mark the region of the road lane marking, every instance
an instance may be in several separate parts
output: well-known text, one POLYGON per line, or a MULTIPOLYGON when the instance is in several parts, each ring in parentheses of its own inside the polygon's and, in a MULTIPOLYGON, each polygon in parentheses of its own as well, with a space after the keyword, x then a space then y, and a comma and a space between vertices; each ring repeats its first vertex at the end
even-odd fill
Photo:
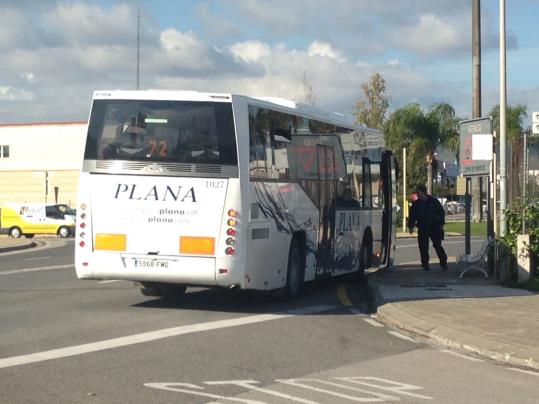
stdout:
POLYGON ((102 280, 104 281, 99 281, 100 284, 105 284, 119 282, 123 281, 121 280, 102 280))
POLYGON ((343 305, 348 307, 353 305, 349 298, 348 297, 346 291, 346 284, 340 284, 337 290, 337 295, 340 301, 343 305))
POLYGON ((6 275, 23 273, 32 272, 46 271, 60 269, 70 268, 74 268, 74 264, 68 264, 64 265, 60 265, 41 267, 30 268, 18 269, 12 270, 0 271, 0 275, 6 275))
MULTIPOLYGON (((267 403, 256 400, 241 399, 236 397, 230 397, 214 394, 198 391, 194 390, 204 390, 204 388, 190 383, 147 383, 143 385, 146 387, 181 393, 220 400, 244 403, 249 404, 265 404, 267 403)), ((216 403, 215 401, 210 403, 216 403)))
POLYGON ((320 404, 317 402, 313 401, 294 396, 269 389, 265 388, 261 388, 254 385, 261 383, 255 380, 235 380, 231 381, 207 381, 203 383, 211 386, 216 385, 218 386, 223 385, 234 385, 245 388, 247 390, 253 391, 274 396, 288 400, 298 402, 304 404, 320 404))
POLYGON ((509 367, 506 369, 511 370, 517 372, 524 373, 529 375, 533 375, 534 376, 539 377, 539 373, 534 371, 526 370, 517 368, 509 367))
POLYGON ((415 343, 416 341, 410 337, 407 336, 397 331, 393 331, 388 331, 388 333, 394 336, 403 340, 409 341, 415 343))
POLYGON ((276 382, 314 391, 318 393, 322 393, 348 400, 358 402, 373 402, 396 401, 400 401, 399 397, 392 396, 378 392, 366 390, 361 388, 355 387, 320 379, 307 379, 277 379, 276 382), (354 396, 336 391, 318 387, 306 383, 316 384, 320 384, 357 393, 363 393, 364 397, 354 396))
POLYGON ((266 401, 265 395, 276 397, 289 401, 298 402, 304 404, 319 404, 327 401, 327 395, 340 398, 340 402, 348 401, 359 402, 390 402, 401 401, 401 395, 423 400, 433 400, 433 397, 417 393, 425 389, 423 387, 382 378, 365 376, 348 376, 344 377, 333 377, 329 379, 306 378, 296 379, 275 379, 276 385, 271 385, 264 388, 259 387, 260 381, 252 380, 202 381, 206 386, 217 387, 232 385, 246 390, 233 396, 225 396, 207 388, 196 384, 179 382, 151 383, 144 383, 145 387, 196 396, 217 399, 206 404, 216 404, 222 401, 229 401, 253 404, 267 404, 276 400, 266 401), (291 395, 277 390, 285 387, 292 387, 295 395, 291 395), (308 398, 300 397, 307 394, 308 398), (320 401, 313 401, 313 394, 315 399, 320 401))
POLYGON ((381 323, 371 318, 364 318, 364 321, 375 327, 383 327, 385 326, 381 323))
POLYGON ((25 258, 21 259, 21 261, 34 261, 48 259, 54 258, 51 256, 41 256, 43 257, 39 257, 25 258))
POLYGON ((4 358, 0 359, 0 369, 67 357, 117 348, 153 341, 176 336, 253 324, 275 320, 289 318, 298 315, 307 315, 331 310, 337 308, 336 306, 324 305, 319 305, 291 310, 278 314, 267 314, 248 316, 231 319, 208 322, 175 327, 110 339, 96 342, 39 352, 30 354, 4 358))
POLYGON ((485 362, 481 359, 475 358, 462 354, 453 351, 447 350, 440 350, 440 352, 446 353, 454 356, 457 357, 471 361, 480 362, 485 362))
POLYGON ((394 381, 386 379, 374 377, 336 377, 336 379, 358 384, 365 386, 383 390, 386 391, 397 394, 405 395, 426 400, 430 400, 434 398, 432 397, 409 392, 411 391, 423 390, 423 387, 413 385, 394 381))

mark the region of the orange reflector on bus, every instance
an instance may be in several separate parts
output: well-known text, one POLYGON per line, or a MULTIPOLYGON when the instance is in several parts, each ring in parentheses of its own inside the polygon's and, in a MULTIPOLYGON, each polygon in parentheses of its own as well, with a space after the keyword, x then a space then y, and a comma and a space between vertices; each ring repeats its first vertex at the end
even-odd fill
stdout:
POLYGON ((196 254, 213 255, 215 251, 215 238, 209 237, 198 237, 180 236, 180 254, 196 254))
POLYGON ((95 239, 95 250, 121 251, 126 251, 126 235, 122 234, 96 234, 95 239))

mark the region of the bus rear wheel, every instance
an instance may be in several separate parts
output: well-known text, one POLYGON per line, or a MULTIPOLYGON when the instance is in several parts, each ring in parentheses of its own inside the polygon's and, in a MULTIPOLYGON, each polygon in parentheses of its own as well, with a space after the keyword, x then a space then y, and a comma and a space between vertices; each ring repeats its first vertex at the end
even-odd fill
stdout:
POLYGON ((303 256, 303 250, 300 243, 297 239, 293 239, 290 247, 288 259, 286 283, 284 287, 276 291, 276 297, 280 299, 288 300, 297 296, 300 292, 303 285, 304 279, 303 256))
POLYGON ((151 296, 160 297, 168 301, 174 301, 183 297, 187 289, 186 285, 164 283, 158 282, 141 282, 144 287, 140 289, 142 294, 146 296, 151 296))

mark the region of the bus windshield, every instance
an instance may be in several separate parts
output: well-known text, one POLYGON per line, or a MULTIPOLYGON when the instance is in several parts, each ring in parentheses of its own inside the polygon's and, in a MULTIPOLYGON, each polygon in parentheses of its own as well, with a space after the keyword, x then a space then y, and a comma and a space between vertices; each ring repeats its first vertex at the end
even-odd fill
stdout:
POLYGON ((237 165, 236 144, 232 108, 231 103, 146 100, 94 100, 88 130, 88 136, 84 158, 88 160, 117 160, 231 165, 237 165))

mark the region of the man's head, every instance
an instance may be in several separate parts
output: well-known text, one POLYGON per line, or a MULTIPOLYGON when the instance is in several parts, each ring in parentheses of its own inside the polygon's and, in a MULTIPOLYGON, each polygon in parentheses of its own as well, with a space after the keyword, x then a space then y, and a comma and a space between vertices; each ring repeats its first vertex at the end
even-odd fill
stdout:
POLYGON ((415 190, 417 194, 419 199, 424 201, 425 200, 427 199, 427 190, 425 186, 421 184, 418 184, 415 188, 415 190))

